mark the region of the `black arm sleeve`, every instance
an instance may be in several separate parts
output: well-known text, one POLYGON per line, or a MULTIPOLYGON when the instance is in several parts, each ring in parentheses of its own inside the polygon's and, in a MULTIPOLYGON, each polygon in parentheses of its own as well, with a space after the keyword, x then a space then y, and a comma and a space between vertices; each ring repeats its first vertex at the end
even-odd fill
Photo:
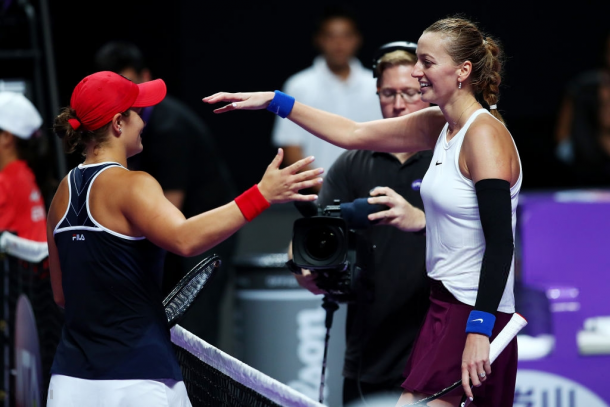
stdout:
POLYGON ((501 300, 509 275, 513 257, 514 247, 514 242, 512 230, 512 213, 509 181, 499 179, 484 179, 475 184, 481 222, 486 243, 486 247, 482 263, 477 298, 474 309, 490 313, 495 315, 501 300))

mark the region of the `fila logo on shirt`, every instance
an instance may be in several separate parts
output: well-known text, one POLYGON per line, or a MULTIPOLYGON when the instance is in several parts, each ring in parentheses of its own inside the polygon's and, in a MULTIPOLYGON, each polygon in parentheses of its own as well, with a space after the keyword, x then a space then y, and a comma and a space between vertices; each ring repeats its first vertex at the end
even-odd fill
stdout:
POLYGON ((83 234, 73 234, 72 239, 74 241, 85 241, 85 238, 83 234))

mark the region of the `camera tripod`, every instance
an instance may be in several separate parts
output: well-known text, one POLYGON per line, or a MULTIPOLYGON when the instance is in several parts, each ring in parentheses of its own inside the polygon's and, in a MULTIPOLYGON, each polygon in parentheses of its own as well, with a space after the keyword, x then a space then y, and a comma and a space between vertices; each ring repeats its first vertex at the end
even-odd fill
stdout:
POLYGON ((325 322, 326 331, 324 349, 322 364, 321 380, 320 385, 319 398, 319 402, 323 404, 324 394, 324 389, 325 377, 326 365, 328 349, 330 334, 330 329, 332 324, 334 313, 339 307, 339 304, 328 295, 325 295, 323 299, 322 306, 326 311, 326 315, 325 322))

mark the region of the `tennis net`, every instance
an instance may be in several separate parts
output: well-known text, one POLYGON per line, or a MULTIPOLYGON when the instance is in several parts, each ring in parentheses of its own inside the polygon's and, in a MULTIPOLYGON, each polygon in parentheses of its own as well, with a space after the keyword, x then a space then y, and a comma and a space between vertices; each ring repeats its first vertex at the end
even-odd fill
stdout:
POLYGON ((269 406, 294 407, 322 407, 323 405, 303 395, 295 390, 234 358, 209 344, 180 326, 176 324, 171 331, 171 336, 180 365, 182 369, 184 381, 193 407, 212 406, 216 407, 223 406, 265 407, 269 406))

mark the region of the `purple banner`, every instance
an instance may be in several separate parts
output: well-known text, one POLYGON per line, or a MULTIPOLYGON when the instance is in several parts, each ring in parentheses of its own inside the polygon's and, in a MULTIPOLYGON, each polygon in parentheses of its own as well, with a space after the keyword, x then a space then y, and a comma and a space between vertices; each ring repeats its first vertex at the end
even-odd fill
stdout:
MULTIPOLYGON (((581 190, 522 194, 520 199, 518 224, 521 250, 521 279, 524 285, 546 294, 550 332, 532 337, 520 337, 520 357, 515 406, 539 407, 605 407, 610 406, 610 302, 607 297, 610 286, 610 191, 598 190, 581 190)), ((534 316, 537 311, 525 308, 521 311, 528 320, 528 313, 534 316)), ((538 324, 537 318, 532 318, 529 323, 538 324)), ((534 325, 530 331, 539 332, 534 325)))

